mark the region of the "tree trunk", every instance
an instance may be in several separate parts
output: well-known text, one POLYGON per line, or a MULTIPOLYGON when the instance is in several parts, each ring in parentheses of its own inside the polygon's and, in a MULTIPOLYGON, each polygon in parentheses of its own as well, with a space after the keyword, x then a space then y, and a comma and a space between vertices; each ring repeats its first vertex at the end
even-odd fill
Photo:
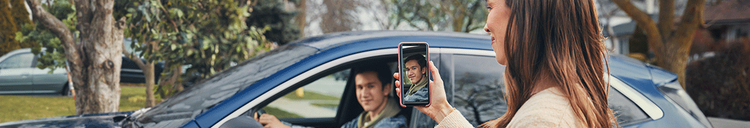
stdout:
POLYGON ((155 67, 153 62, 148 62, 145 67, 146 68, 142 68, 145 77, 146 91, 146 102, 144 107, 151 107, 155 105, 154 87, 155 83, 155 67))
POLYGON ((150 61, 145 62, 141 60, 142 59, 128 52, 123 50, 122 53, 128 58, 134 62, 142 71, 144 75, 146 90, 145 89, 146 95, 146 102, 144 103, 144 107, 151 107, 155 105, 155 100, 154 93, 153 89, 155 84, 155 66, 154 62, 150 61))
POLYGON ((119 111, 120 89, 119 85, 120 79, 120 70, 122 59, 121 55, 125 19, 121 17, 120 21, 115 21, 112 15, 113 10, 114 0, 99 0, 95 1, 83 0, 75 0, 78 20, 77 27, 80 33, 79 42, 80 46, 78 52, 83 56, 81 60, 81 65, 73 65, 81 67, 80 78, 85 79, 80 83, 74 83, 80 96, 76 100, 77 113, 81 114, 111 112, 119 111))
POLYGON ((75 100, 76 114, 84 114, 110 112, 115 112, 119 110, 120 90, 119 84, 120 80, 120 74, 123 33, 125 19, 123 18, 116 22, 112 16, 114 0, 100 0, 96 1, 80 0, 75 0, 76 13, 78 22, 76 26, 80 33, 77 43, 73 34, 65 24, 43 9, 40 5, 38 0, 26 0, 32 11, 34 20, 38 20, 42 25, 50 30, 63 42, 66 58, 69 63, 70 73, 78 96, 75 100))
POLYGON ((657 58, 656 63, 659 66, 678 75, 678 80, 685 89, 685 70, 687 65, 687 61, 689 53, 689 47, 685 48, 685 46, 681 46, 681 43, 667 42, 661 50, 655 50, 654 52, 657 58))
POLYGON ((643 30, 648 39, 648 45, 653 52, 655 53, 657 65, 678 75, 678 80, 685 89, 685 68, 687 64, 687 59, 692 42, 694 34, 698 27, 703 24, 703 15, 705 0, 689 0, 685 9, 682 17, 676 30, 672 29, 674 25, 672 17, 673 13, 674 0, 660 0, 661 8, 658 26, 648 15, 631 4, 630 0, 613 0, 617 5, 620 8, 628 14, 638 24, 639 28, 643 30))
POLYGON ((298 12, 299 12, 295 18, 296 21, 298 26, 299 26, 300 33, 300 37, 304 37, 305 32, 306 20, 306 1, 308 0, 300 0, 296 7, 298 12))

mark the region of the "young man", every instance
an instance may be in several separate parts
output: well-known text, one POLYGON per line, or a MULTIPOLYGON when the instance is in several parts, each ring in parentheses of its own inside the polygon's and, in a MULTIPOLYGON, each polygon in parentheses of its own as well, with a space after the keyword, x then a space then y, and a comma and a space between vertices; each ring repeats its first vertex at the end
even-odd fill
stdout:
MULTIPOLYGON (((358 117, 340 127, 345 128, 399 128, 406 127, 406 118, 402 115, 397 114, 400 112, 399 104, 396 100, 388 97, 393 85, 390 83, 392 75, 386 64, 374 64, 370 65, 366 65, 354 69, 356 93, 357 100, 364 110, 358 117)), ((289 127, 290 123, 281 123, 274 115, 264 114, 260 117, 259 122, 266 127, 289 127)))
POLYGON ((405 59, 405 61, 406 75, 411 82, 413 84, 409 86, 409 90, 404 92, 405 95, 403 100, 407 102, 419 102, 428 100, 428 88, 425 87, 428 85, 429 79, 426 75, 426 70, 427 70, 425 57, 421 54, 416 54, 410 56, 405 59))

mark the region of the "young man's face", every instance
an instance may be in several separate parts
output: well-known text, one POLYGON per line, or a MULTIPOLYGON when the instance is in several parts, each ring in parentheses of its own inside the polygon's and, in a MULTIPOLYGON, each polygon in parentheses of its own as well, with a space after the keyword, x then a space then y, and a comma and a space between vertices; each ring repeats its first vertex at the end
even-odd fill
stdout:
POLYGON ((383 109, 385 105, 387 100, 387 96, 390 91, 390 84, 383 85, 381 81, 378 78, 376 72, 363 72, 365 73, 360 73, 355 76, 356 93, 357 99, 361 106, 363 107, 364 111, 373 112, 379 112, 383 109))
POLYGON ((425 72, 424 68, 419 65, 417 61, 418 60, 410 60, 405 63, 407 76, 410 81, 414 84, 419 83, 423 76, 423 75, 425 72))

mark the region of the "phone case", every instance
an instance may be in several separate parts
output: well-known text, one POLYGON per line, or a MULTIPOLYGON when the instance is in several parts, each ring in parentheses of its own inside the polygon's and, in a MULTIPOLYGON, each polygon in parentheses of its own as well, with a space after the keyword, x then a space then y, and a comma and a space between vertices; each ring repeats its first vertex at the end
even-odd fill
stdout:
MULTIPOLYGON (((427 71, 426 76, 428 80, 432 78, 432 75, 429 67, 430 57, 429 48, 429 44, 425 42, 400 42, 398 46, 398 71, 400 75, 400 77, 404 77, 402 76, 403 70, 402 72, 403 67, 402 66, 403 64, 402 59, 403 61, 402 54, 402 46, 406 44, 424 44, 426 47, 426 51, 425 56, 427 63, 427 71)), ((430 106, 431 102, 431 93, 432 89, 430 89, 432 85, 429 81, 427 85, 428 89, 428 93, 427 96, 428 96, 427 100, 427 104, 424 105, 425 107, 430 106)), ((399 95, 399 103, 401 107, 418 106, 423 106, 421 105, 415 105, 409 104, 405 105, 403 101, 403 99, 404 95, 402 93, 400 97, 399 95)), ((405 91, 403 87, 403 82, 400 84, 402 84, 400 88, 402 92, 405 91)), ((404 78, 399 78, 402 79, 404 78)), ((402 81, 404 80, 399 80, 402 81)))

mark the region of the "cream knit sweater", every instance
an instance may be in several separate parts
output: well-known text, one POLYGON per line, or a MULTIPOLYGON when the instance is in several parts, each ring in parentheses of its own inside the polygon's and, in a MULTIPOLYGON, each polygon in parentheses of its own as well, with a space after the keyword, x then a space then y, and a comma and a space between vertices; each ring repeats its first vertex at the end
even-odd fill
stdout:
MULTIPOLYGON (((584 127, 584 125, 578 121, 570 104, 566 97, 565 97, 558 87, 552 87, 539 92, 531 97, 524 103, 510 122, 507 127, 509 128, 546 127, 544 128, 551 127, 575 128, 584 127)), ((459 111, 454 110, 439 123, 435 128, 473 128, 473 126, 463 117, 459 111)))

